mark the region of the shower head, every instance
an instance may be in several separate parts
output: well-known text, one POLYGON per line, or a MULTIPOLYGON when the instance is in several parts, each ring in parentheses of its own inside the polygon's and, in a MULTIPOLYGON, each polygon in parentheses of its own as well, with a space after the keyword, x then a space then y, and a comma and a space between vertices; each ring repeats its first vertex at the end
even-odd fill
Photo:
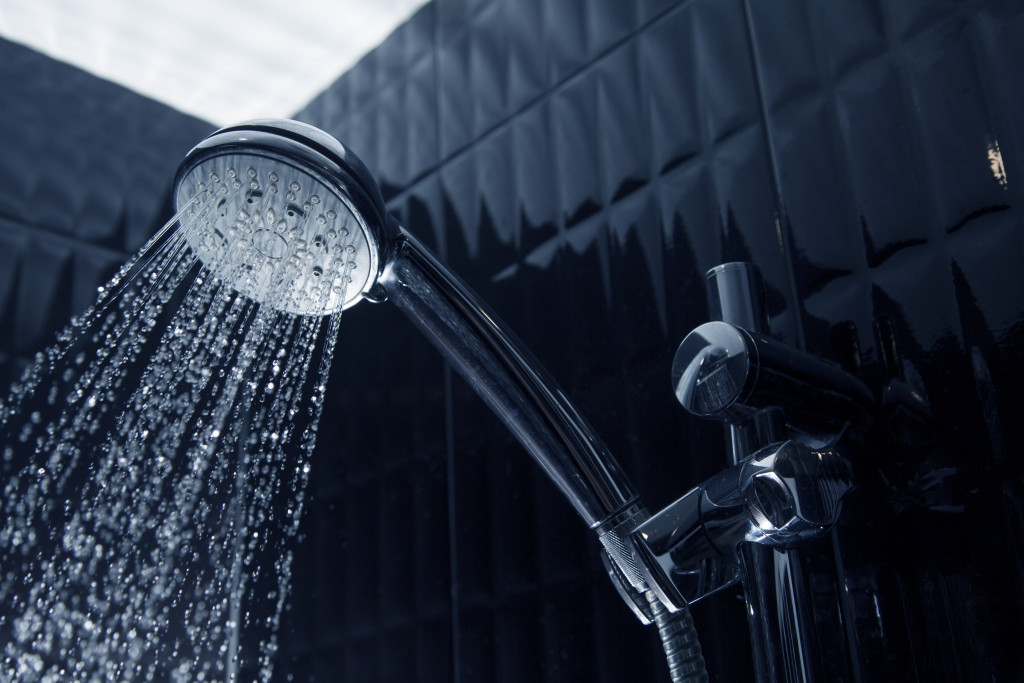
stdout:
MULTIPOLYGON (((344 146, 322 131, 294 121, 257 120, 221 129, 195 147, 180 166, 173 190, 187 244, 214 276, 238 292, 271 308, 301 315, 321 315, 351 306, 363 299, 393 302, 466 380, 543 469, 588 526, 595 530, 616 567, 615 582, 626 580, 635 589, 645 584, 633 559, 628 533, 648 516, 632 486, 599 437, 540 364, 491 309, 463 281, 385 211, 383 199, 367 168, 344 146)), ((638 596, 623 594, 634 607, 638 596)))
POLYGON ((312 126, 289 120, 255 120, 217 130, 191 150, 179 168, 173 188, 177 211, 184 211, 185 239, 205 266, 231 288, 252 299, 288 313, 323 315, 354 305, 374 286, 384 264, 383 251, 387 243, 388 221, 380 191, 365 165, 339 141, 312 126))
POLYGON ((214 275, 243 295, 279 310, 302 315, 320 315, 353 305, 363 298, 392 301, 473 387, 551 477, 590 527, 604 531, 606 526, 636 512, 637 496, 607 449, 546 372, 492 310, 444 264, 385 212, 383 199, 368 170, 350 150, 324 132, 294 121, 257 120, 221 129, 192 149, 179 169, 174 192, 188 244, 214 275))

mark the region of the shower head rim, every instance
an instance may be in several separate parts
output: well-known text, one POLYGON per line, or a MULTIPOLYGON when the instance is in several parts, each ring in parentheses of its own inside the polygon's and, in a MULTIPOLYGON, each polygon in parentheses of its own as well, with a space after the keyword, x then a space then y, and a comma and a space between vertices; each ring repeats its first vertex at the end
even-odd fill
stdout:
POLYGON ((376 222, 365 221, 369 224, 386 225, 387 213, 379 187, 368 169, 359 157, 341 142, 318 128, 298 121, 283 119, 255 119, 218 129, 192 148, 179 166, 173 187, 178 187, 182 178, 199 162, 213 154, 227 153, 229 149, 270 152, 276 152, 302 169, 315 168, 331 182, 340 182, 343 188, 354 186, 368 206, 359 206, 360 214, 365 215, 367 209, 373 208, 372 215, 376 222))

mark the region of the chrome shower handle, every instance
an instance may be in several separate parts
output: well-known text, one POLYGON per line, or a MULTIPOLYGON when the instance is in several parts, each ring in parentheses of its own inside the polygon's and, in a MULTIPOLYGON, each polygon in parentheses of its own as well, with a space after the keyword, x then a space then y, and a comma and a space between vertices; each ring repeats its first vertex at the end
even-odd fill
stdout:
POLYGON ((605 445, 537 360, 489 307, 457 276, 391 218, 392 229, 396 234, 379 281, 379 294, 398 306, 474 389, 560 489, 586 523, 595 529, 638 503, 635 490, 605 445))

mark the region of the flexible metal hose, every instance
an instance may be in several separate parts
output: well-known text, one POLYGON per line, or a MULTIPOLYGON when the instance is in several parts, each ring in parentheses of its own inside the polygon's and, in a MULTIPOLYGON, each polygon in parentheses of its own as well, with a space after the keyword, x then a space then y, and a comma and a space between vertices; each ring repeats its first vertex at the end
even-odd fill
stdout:
POLYGON ((690 613, 686 607, 675 613, 669 612, 651 590, 646 590, 645 595, 651 608, 662 642, 673 683, 707 683, 709 679, 706 670, 701 648, 690 613))

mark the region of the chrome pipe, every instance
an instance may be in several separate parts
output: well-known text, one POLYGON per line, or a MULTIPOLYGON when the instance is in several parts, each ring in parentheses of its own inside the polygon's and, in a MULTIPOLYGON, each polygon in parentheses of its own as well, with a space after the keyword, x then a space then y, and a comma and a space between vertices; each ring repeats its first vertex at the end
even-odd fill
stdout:
MULTIPOLYGON (((759 683, 811 683, 817 680, 817 651, 812 608, 804 581, 804 571, 798 551, 745 543, 738 549, 754 660, 755 677, 759 683)), ((749 263, 728 263, 713 269, 706 274, 706 287, 709 298, 709 308, 723 321, 766 336, 770 333, 762 278, 758 270, 749 263)), ((781 411, 774 407, 766 407, 727 427, 727 458, 729 465, 735 466, 757 449, 784 438, 781 411)))

